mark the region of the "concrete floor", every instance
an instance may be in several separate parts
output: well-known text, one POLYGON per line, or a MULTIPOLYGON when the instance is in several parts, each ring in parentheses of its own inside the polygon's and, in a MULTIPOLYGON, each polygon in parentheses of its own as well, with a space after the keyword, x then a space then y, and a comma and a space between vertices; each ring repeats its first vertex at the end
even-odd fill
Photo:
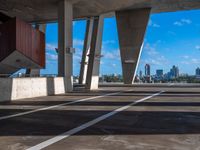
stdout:
POLYGON ((155 85, 150 86, 142 85, 135 85, 135 87, 122 86, 120 87, 115 86, 111 87, 102 87, 97 91, 89 93, 83 91, 71 93, 67 95, 63 95, 20 100, 7 103, 0 103, 0 149, 5 150, 17 150, 26 149, 32 147, 55 137, 63 133, 68 134, 68 131, 95 119, 125 106, 130 106, 124 110, 108 117, 99 122, 54 143, 50 140, 49 145, 43 149, 50 150, 108 150, 200 150, 200 87, 196 86, 170 85, 165 84, 161 86, 155 85), (148 97, 161 91, 165 91, 159 95, 148 99, 148 97), (111 95, 104 94, 115 93, 111 95))

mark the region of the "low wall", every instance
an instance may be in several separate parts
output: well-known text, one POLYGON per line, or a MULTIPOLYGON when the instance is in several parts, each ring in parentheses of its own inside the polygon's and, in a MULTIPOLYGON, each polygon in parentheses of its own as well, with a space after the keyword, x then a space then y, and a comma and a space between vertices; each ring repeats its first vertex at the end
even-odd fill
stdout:
POLYGON ((30 98, 44 96, 59 94, 61 94, 65 93, 64 80, 64 78, 60 77, 54 77, 56 78, 51 77, 49 78, 0 78, 0 102, 3 101, 18 100, 16 99, 30 98))

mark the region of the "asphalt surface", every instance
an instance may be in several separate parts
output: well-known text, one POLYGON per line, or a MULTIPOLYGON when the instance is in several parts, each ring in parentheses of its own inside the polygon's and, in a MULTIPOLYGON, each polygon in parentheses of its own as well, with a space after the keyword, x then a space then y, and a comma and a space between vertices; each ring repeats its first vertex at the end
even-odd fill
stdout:
POLYGON ((0 103, 0 149, 5 150, 39 149, 54 150, 144 150, 200 150, 200 85, 179 85, 167 84, 165 85, 136 85, 131 87, 127 86, 108 86, 110 87, 101 86, 98 91, 91 92, 76 90, 75 92, 64 95, 53 96, 19 100, 5 103, 0 103))

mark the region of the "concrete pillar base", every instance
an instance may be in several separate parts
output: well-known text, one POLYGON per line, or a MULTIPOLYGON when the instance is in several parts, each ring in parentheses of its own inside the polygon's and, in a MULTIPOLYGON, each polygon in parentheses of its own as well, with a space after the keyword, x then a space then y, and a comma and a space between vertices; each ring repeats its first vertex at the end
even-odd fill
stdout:
POLYGON ((27 98, 31 98, 44 96, 60 94, 64 94, 65 93, 64 84, 64 78, 60 77, 54 77, 56 78, 51 77, 47 78, 43 77, 39 78, 0 78, 0 102, 7 101, 22 99, 27 98))

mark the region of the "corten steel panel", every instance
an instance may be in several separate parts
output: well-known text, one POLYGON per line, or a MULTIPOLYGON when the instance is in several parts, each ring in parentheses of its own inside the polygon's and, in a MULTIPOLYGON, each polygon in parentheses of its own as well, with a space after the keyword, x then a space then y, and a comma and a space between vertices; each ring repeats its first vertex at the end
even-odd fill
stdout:
POLYGON ((0 61, 1 61, 7 57, 13 52, 16 50, 32 61, 37 64, 41 67, 45 67, 45 37, 44 33, 43 33, 38 30, 34 29, 31 25, 24 22, 16 18, 13 18, 7 22, 0 25, 0 34, 1 32, 0 41, 0 61))
POLYGON ((12 53, 16 48, 16 24, 15 20, 11 20, 3 24, 0 24, 0 61, 1 61, 12 53))
POLYGON ((45 34, 36 29, 33 29, 32 26, 18 19, 16 19, 16 34, 17 40, 16 45, 16 49, 26 56, 34 62, 38 64, 39 66, 44 67, 45 67, 45 34))

